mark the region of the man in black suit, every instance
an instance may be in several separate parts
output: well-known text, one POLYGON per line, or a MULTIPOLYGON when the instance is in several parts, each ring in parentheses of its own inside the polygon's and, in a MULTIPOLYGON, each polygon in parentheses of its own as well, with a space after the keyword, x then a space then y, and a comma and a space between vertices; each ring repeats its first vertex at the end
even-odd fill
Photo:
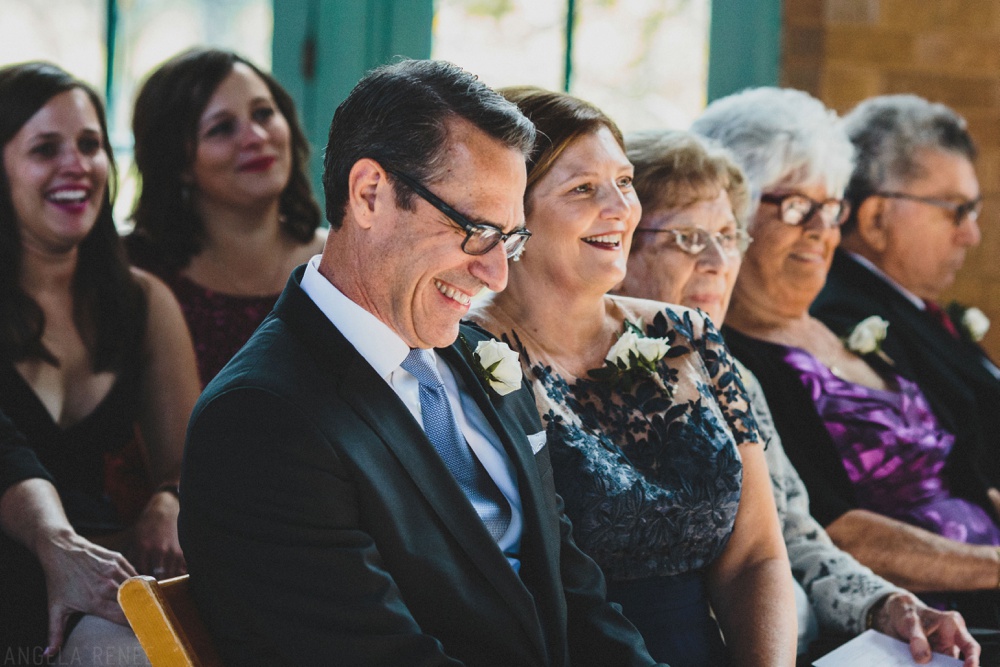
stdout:
POLYGON ((518 111, 473 76, 445 62, 403 61, 368 74, 335 113, 325 158, 324 186, 331 232, 323 254, 295 271, 270 317, 204 392, 191 417, 181 489, 180 532, 196 600, 224 657, 233 665, 654 665, 635 629, 605 599, 600 569, 575 547, 555 493, 547 449, 532 397, 523 386, 509 394, 492 381, 473 351, 488 336, 459 322, 478 290, 505 288, 508 257, 516 256, 527 236, 524 225, 525 158, 534 140, 534 128, 518 111), (446 430, 466 458, 456 463, 441 443, 446 430))
MULTIPOLYGON (((978 244, 981 237, 977 222, 982 200, 974 165, 977 150, 962 118, 949 108, 911 95, 875 97, 861 104, 843 119, 858 153, 857 164, 845 194, 852 208, 825 287, 813 305, 811 312, 839 333, 849 332, 860 320, 875 314, 890 322, 883 349, 900 372, 916 380, 944 425, 957 436, 956 451, 974 467, 979 467, 992 488, 1000 482, 1000 371, 976 342, 975 322, 954 313, 952 318, 936 302, 942 292, 952 284, 969 248, 978 244)), ((994 506, 1000 506, 1000 496, 991 493, 994 506)))

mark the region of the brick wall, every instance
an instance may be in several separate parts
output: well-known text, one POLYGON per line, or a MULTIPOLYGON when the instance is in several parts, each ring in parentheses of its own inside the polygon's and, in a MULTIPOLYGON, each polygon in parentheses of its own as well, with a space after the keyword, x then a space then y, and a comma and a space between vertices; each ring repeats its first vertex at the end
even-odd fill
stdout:
POLYGON ((911 92, 950 106, 966 118, 980 149, 977 171, 984 198, 984 210, 980 220, 983 242, 969 253, 964 267, 943 301, 953 299, 982 308, 994 324, 983 343, 996 361, 1000 358, 1000 163, 1000 0, 784 0, 781 73, 782 84, 808 91, 842 114, 872 95, 911 92))

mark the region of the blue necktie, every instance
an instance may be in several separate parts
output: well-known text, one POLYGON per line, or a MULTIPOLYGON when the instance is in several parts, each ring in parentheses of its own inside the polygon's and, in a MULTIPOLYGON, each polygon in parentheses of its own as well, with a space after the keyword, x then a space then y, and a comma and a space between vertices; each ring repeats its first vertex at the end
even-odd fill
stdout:
POLYGON ((412 349, 400 366, 418 380, 422 422, 426 434, 495 540, 499 540, 507 530, 511 519, 510 506, 485 469, 473 453, 460 430, 454 416, 440 375, 436 369, 432 352, 422 349, 412 349))

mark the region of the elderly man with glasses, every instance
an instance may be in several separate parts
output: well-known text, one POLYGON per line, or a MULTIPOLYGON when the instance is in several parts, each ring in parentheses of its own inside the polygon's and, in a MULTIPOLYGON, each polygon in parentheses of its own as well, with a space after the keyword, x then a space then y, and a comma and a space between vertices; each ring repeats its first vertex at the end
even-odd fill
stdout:
MULTIPOLYGON (((875 314, 890 323, 882 349, 901 373, 916 380, 942 423, 957 436, 956 448, 978 456, 985 482, 997 488, 1000 478, 1000 371, 977 343, 984 332, 975 312, 968 313, 957 307, 944 308, 937 302, 962 266, 968 250, 980 243, 979 217, 982 201, 975 169, 976 148, 963 119, 950 109, 909 94, 878 97, 865 101, 844 118, 845 127, 857 151, 857 163, 845 193, 853 208, 842 229, 842 239, 825 286, 812 307, 813 314, 840 333, 848 332, 860 321, 875 314)), ((991 500, 1000 510, 1000 495, 991 490, 991 500)))
POLYGON ((323 253, 293 273, 271 316, 205 390, 192 416, 182 477, 180 531, 196 600, 227 665, 396 665, 653 666, 638 631, 606 599, 602 572, 574 544, 554 486, 545 435, 513 351, 460 321, 480 289, 504 290, 509 259, 516 258, 530 235, 524 228, 525 157, 534 144, 534 126, 512 105, 468 73, 445 62, 405 60, 373 71, 360 82, 333 116, 323 178, 331 232, 323 253))

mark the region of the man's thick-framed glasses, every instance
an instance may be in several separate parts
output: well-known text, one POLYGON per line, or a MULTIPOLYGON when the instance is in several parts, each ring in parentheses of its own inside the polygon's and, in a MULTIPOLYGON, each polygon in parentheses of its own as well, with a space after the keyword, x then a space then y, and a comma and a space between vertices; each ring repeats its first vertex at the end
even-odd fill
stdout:
POLYGON ((920 196, 907 193, 890 191, 879 191, 872 194, 879 197, 907 200, 926 204, 944 209, 953 214, 953 223, 958 228, 966 218, 976 223, 982 209, 982 197, 960 203, 931 197, 920 196))
POLYGON ((706 250, 713 241, 726 255, 737 256, 746 251, 752 239, 746 231, 739 230, 711 233, 699 227, 676 229, 671 228, 665 229, 637 228, 636 232, 671 234, 673 244, 686 253, 696 256, 706 250))
POLYGON ((471 255, 482 255, 487 253, 502 242, 507 259, 518 259, 531 233, 528 229, 521 228, 505 234, 499 227, 484 223, 474 223, 408 175, 392 169, 386 169, 391 174, 397 178, 428 203, 437 209, 465 231, 466 235, 461 247, 464 252, 471 255))
POLYGON ((794 226, 805 224, 818 212, 827 227, 839 227, 847 219, 850 209, 849 203, 842 199, 832 198, 817 202, 809 197, 799 193, 779 194, 764 194, 760 197, 762 202, 776 204, 779 208, 780 218, 783 223, 794 226))

